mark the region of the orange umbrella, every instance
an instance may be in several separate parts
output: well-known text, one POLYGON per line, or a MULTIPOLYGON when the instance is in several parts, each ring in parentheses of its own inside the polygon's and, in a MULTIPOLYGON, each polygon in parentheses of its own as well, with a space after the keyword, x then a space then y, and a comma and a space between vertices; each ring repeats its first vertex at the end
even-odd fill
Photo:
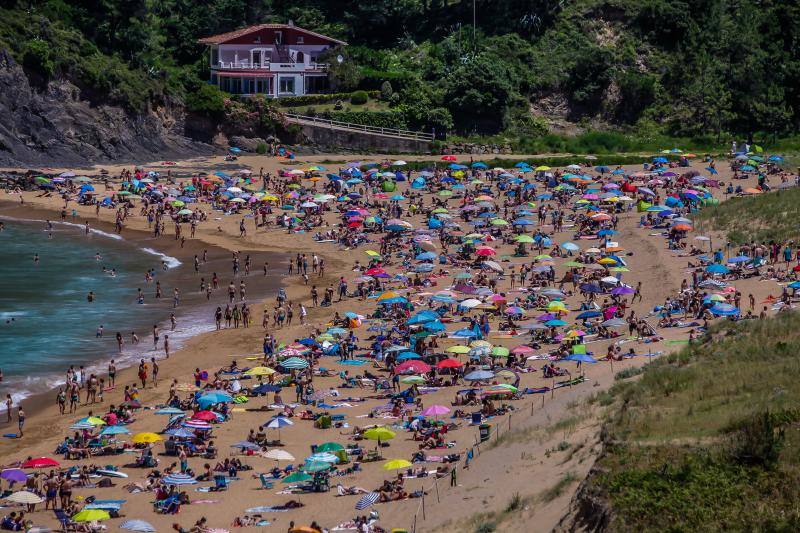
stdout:
POLYGON ((693 228, 689 225, 684 223, 682 224, 677 224, 672 228, 679 231, 691 231, 692 229, 693 228))

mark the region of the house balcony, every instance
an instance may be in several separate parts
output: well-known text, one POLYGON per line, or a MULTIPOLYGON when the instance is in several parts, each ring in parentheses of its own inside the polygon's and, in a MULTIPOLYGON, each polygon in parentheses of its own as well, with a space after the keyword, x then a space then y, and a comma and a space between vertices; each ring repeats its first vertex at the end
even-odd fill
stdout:
POLYGON ((259 64, 252 64, 246 60, 241 60, 237 62, 227 62, 221 61, 216 65, 211 66, 212 70, 218 71, 235 72, 261 73, 280 72, 309 73, 327 72, 328 64, 322 63, 298 63, 266 62, 259 64))

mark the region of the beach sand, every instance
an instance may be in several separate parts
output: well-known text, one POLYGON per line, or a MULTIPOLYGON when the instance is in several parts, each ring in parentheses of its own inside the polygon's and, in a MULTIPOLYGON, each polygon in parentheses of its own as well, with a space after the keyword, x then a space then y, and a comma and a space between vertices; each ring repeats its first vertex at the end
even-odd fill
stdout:
MULTIPOLYGON (((503 511, 516 493, 526 499, 513 522, 531 531, 551 530, 565 513, 574 490, 589 469, 599 448, 597 408, 586 403, 589 397, 611 386, 614 372, 647 363, 647 356, 618 362, 603 362, 584 368, 588 382, 514 402, 515 413, 488 421, 500 431, 498 444, 481 443, 468 470, 458 467, 457 486, 451 488, 449 476, 435 483, 433 478, 406 480, 406 490, 427 489, 424 505, 420 499, 376 505, 384 528, 402 527, 419 531, 464 531, 464 520, 479 512, 503 511), (550 490, 563 483, 561 491, 550 490), (560 451, 562 441, 570 445, 560 451)), ((201 517, 207 517, 210 526, 229 529, 234 518, 250 507, 277 505, 295 498, 306 505, 288 512, 262 514, 273 524, 265 529, 286 530, 290 521, 304 525, 314 520, 328 528, 367 512, 353 510, 358 496, 337 497, 335 489, 327 494, 279 495, 282 485, 263 491, 254 475, 274 467, 274 462, 260 457, 242 457, 255 470, 239 472, 242 479, 232 483, 226 492, 202 493, 187 489, 192 500, 209 500, 182 507, 180 515, 164 516, 152 512, 153 493, 129 494, 122 488, 126 481, 140 481, 148 471, 126 467, 130 480, 115 480, 114 488, 76 489, 75 495, 128 500, 123 509, 125 517, 144 519, 163 532, 176 522, 187 528, 201 517)), ((324 279, 312 277, 307 287, 299 276, 287 276, 282 261, 272 266, 292 301, 305 301, 308 308, 307 324, 269 331, 286 343, 310 335, 315 328, 328 322, 334 311, 369 312, 375 304, 349 299, 325 309, 310 307, 309 286, 316 283, 321 292, 341 276, 351 279, 354 260, 367 261, 362 248, 354 251, 314 242, 310 234, 289 235, 278 228, 254 233, 251 226, 245 239, 238 238, 239 216, 226 217, 215 213, 198 228, 196 240, 187 239, 187 248, 176 250, 170 227, 154 248, 181 259, 189 269, 194 251, 214 246, 223 255, 234 250, 248 250, 255 254, 317 254, 327 262, 324 279)), ((274 306, 274 294, 266 294, 263 302, 253 306, 254 327, 205 333, 191 339, 168 360, 160 361, 159 387, 142 390, 142 403, 148 407, 166 400, 170 379, 188 384, 196 367, 212 371, 243 355, 259 353, 264 332, 260 325, 262 308, 274 306)), ((643 300, 632 306, 642 316, 676 291, 686 275, 687 258, 665 249, 664 240, 636 227, 640 216, 635 211, 622 216, 617 239, 631 255, 626 258, 631 270, 623 280, 630 285, 643 281, 643 300)), ((31 456, 52 456, 57 443, 71 433, 66 427, 77 418, 102 411, 102 405, 82 406, 76 415, 59 417, 53 393, 48 398, 30 401, 42 404, 26 424, 25 438, 0 441, 0 463, 5 464, 31 456)), ((254 398, 235 413, 232 421, 214 428, 214 438, 222 458, 234 453, 229 445, 246 438, 248 431, 266 422, 274 413, 248 411, 266 404, 266 398, 254 398)), ((310 444, 329 441, 348 443, 347 429, 316 430, 311 422, 295 420, 295 425, 280 432, 285 449, 300 461, 310 453, 310 444)), ((204 170, 242 168, 275 172, 284 162, 268 157, 244 156, 233 166, 219 158, 191 161, 168 167, 144 165, 164 172, 168 169, 204 170)), ((56 217, 63 203, 59 198, 36 198, 36 193, 26 192, 24 208, 4 204, 0 213, 31 218, 56 217)), ((383 470, 380 462, 363 464, 363 473, 331 480, 372 490, 397 474, 383 470)), ((638 353, 675 350, 683 345, 667 342, 685 339, 687 329, 659 330, 665 341, 646 345, 632 342, 621 345, 624 351, 633 346, 638 353)), ((380 402, 373 399, 333 413, 345 414, 350 426, 391 423, 383 419, 361 418, 380 402)), ((401 433, 381 452, 384 458, 410 458, 419 443, 407 439, 411 434, 401 433)), ((478 429, 464 425, 447 437, 457 442, 454 448, 441 453, 464 452, 476 443, 478 429)), ((748 280, 735 284, 745 296, 751 291, 759 302, 769 293, 780 294, 776 283, 748 280)), ((164 418, 142 410, 131 428, 132 433, 163 430, 164 418)), ((135 369, 125 369, 117 376, 117 389, 106 395, 105 403, 120 403, 123 385, 135 382, 135 369)), ((455 389, 449 388, 422 397, 425 405, 450 405, 455 389)), ((146 222, 136 215, 126 223, 123 237, 137 238, 132 230, 146 231, 146 222)), ((536 372, 523 375, 522 385, 534 388, 552 385, 536 372)), ((133 461, 133 455, 97 458, 96 463, 120 466, 133 461)), ((58 525, 51 513, 38 511, 32 516, 37 525, 58 525)), ((300 159, 304 162, 359 159, 355 156, 315 156, 300 159)), ((522 337, 515 339, 489 338, 493 344, 512 347, 526 340, 522 337)), ((315 378, 316 389, 337 386, 339 378, 315 378)), ((80 217, 97 224, 93 208, 77 207, 80 217)), ((596 355, 604 356, 608 340, 589 345, 596 355)), ((340 389, 343 395, 370 396, 372 390, 340 389)), ((101 221, 113 223, 113 210, 101 210, 101 221)), ((190 465, 200 472, 205 459, 191 458, 190 465)), ((163 468, 178 459, 157 455, 163 468)), ((0 199, 18 203, 20 198, 0 192, 0 199)), ((227 298, 220 290, 211 301, 218 304, 227 298)), ((285 400, 294 400, 293 391, 286 389, 285 400)), ((120 520, 107 521, 109 528, 116 529, 120 520)), ((260 276, 260 263, 254 260, 254 271, 260 276)), ((112 175, 125 166, 108 167, 112 175)), ((363 160, 380 160, 380 156, 364 156, 363 160)), ((453 341, 440 341, 440 346, 458 344, 453 341)), ((729 178, 726 168, 721 170, 721 179, 729 178)), ((558 242, 571 237, 564 231, 558 242)), ((79 462, 61 461, 65 467, 79 462)))

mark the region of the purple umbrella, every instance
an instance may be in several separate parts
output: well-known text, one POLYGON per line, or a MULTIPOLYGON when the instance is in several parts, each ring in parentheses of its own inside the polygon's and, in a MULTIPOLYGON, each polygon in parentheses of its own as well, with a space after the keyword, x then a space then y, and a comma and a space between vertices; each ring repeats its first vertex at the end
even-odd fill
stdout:
POLYGON ((614 288, 611 292, 612 295, 619 295, 632 294, 636 292, 633 288, 625 286, 621 286, 621 287, 614 288))
POLYGON ((10 469, 5 469, 0 472, 0 478, 4 479, 11 482, 24 482, 27 478, 27 474, 21 469, 12 468, 10 469))

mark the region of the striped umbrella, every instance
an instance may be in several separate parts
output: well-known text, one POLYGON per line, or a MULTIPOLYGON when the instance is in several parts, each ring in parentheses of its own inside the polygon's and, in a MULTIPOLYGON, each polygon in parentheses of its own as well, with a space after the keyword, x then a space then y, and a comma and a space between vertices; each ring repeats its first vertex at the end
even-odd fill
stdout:
POLYGON ((178 473, 174 473, 162 478, 163 482, 168 485, 175 485, 196 484, 197 482, 194 477, 186 474, 178 473))
POLYGON ((375 504, 379 499, 379 492, 372 492, 365 495, 356 503, 355 508, 357 510, 363 510, 368 508, 375 504))
POLYGON ((304 369, 309 367, 309 363, 304 359, 297 357, 291 357, 283 361, 279 364, 284 368, 289 369, 304 369))
POLYGON ((193 419, 182 422, 182 426, 193 429, 206 431, 207 430, 211 430, 212 426, 207 422, 200 420, 193 419))
POLYGON ((154 533, 156 530, 151 524, 145 521, 141 520, 126 520, 119 526, 119 528, 141 533, 154 533))

